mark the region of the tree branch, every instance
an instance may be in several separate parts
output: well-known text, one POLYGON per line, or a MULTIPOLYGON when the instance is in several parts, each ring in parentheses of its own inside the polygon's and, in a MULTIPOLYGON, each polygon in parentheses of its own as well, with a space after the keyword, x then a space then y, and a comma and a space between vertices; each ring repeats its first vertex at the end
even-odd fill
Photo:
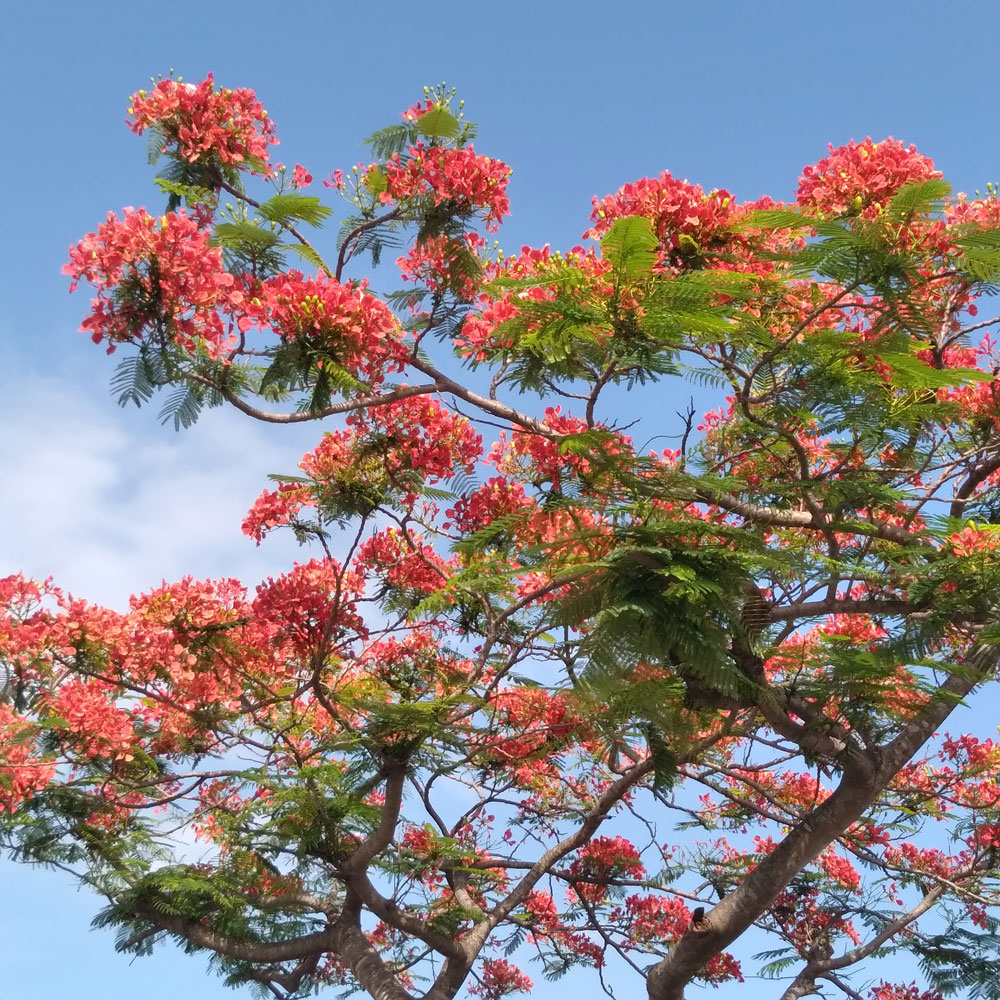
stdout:
POLYGON ((961 673, 951 675, 917 718, 906 725, 898 737, 883 749, 864 752, 849 746, 842 755, 846 764, 843 779, 835 791, 811 813, 798 822, 776 849, 706 916, 707 933, 686 934, 651 971, 646 982, 650 1000, 683 1000, 685 986, 708 961, 737 938, 765 911, 796 874, 858 819, 895 775, 948 716, 962 698, 991 675, 1000 657, 998 649, 986 646, 973 648, 961 673))
POLYGON ((248 403, 225 386, 197 373, 185 373, 185 378, 202 384, 219 392, 223 398, 241 412, 259 421, 280 424, 290 424, 323 419, 334 415, 387 405, 393 402, 414 396, 428 394, 439 390, 437 384, 422 384, 414 386, 403 386, 385 393, 359 397, 325 407, 317 411, 303 411, 288 413, 264 411, 248 403))

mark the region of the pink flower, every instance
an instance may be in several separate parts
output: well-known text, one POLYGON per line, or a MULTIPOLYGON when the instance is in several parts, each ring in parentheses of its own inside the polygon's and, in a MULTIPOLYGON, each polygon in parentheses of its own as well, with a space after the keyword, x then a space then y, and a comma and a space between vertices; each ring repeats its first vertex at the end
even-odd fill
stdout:
POLYGON ((324 186, 331 188, 335 188, 342 191, 346 186, 343 177, 343 170, 337 169, 332 172, 329 179, 325 179, 323 182, 324 186))
POLYGON ((496 1000, 510 993, 529 993, 533 988, 533 983, 528 976, 510 962, 502 959, 485 959, 483 965, 479 983, 469 988, 469 995, 479 996, 487 1000, 496 1000))
POLYGON ((157 128, 164 137, 164 152, 171 152, 190 162, 215 157, 224 164, 246 168, 252 173, 269 174, 268 146, 278 143, 273 125, 253 91, 246 88, 215 91, 213 74, 209 74, 205 80, 196 85, 169 79, 159 81, 151 92, 140 90, 131 97, 129 109, 131 130, 140 135, 148 128, 157 128))
POLYGON ((335 356, 338 365, 355 375, 373 382, 380 382, 389 370, 401 371, 408 356, 399 323, 387 305, 367 291, 364 283, 357 286, 343 284, 322 274, 308 279, 300 271, 291 270, 264 281, 252 301, 248 303, 239 327, 244 330, 255 324, 261 328, 272 330, 284 340, 310 339, 335 356))
POLYGON ((914 145, 907 146, 891 137, 880 143, 874 143, 869 136, 861 143, 851 142, 835 149, 831 143, 829 156, 812 165, 804 167, 797 194, 797 204, 814 209, 826 215, 839 215, 855 209, 865 215, 877 213, 877 208, 888 201, 898 190, 910 184, 941 177, 940 171, 935 170, 932 160, 918 153, 914 145))
POLYGON ((485 210, 486 230, 495 231, 510 212, 509 201, 506 191, 512 169, 500 160, 475 154, 472 145, 461 148, 427 147, 419 143, 409 148, 409 158, 403 161, 397 153, 384 165, 387 186, 380 196, 382 202, 400 201, 431 194, 436 205, 448 201, 455 202, 459 211, 468 214, 485 210))
POLYGON ((296 188, 303 188, 309 186, 313 181, 313 176, 300 164, 296 164, 293 172, 292 185, 296 188))
POLYGON ((237 306, 244 298, 232 275, 225 270, 220 249, 210 245, 210 234, 182 211, 154 219, 143 209, 126 208, 121 220, 111 212, 103 225, 70 248, 70 261, 62 270, 73 279, 69 290, 74 292, 80 280, 86 280, 98 289, 90 314, 80 328, 90 333, 94 342, 108 341, 110 354, 117 343, 140 340, 153 331, 164 331, 175 343, 193 353, 201 344, 215 357, 236 342, 218 310, 237 306))

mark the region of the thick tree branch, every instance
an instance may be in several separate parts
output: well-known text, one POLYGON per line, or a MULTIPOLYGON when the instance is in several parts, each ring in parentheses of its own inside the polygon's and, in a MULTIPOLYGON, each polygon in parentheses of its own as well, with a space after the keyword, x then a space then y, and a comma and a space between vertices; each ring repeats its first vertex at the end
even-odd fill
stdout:
POLYGON ((770 622, 793 621, 804 618, 818 617, 833 614, 854 614, 893 617, 905 617, 923 610, 923 606, 904 599, 877 598, 861 599, 834 598, 815 602, 802 602, 772 607, 767 611, 767 617, 770 622))
POLYGON ((701 490, 698 498, 703 502, 712 504, 756 523, 777 527, 804 527, 822 530, 832 527, 842 531, 852 531, 905 545, 920 543, 920 535, 905 528, 880 522, 870 517, 859 517, 852 519, 837 519, 827 524, 818 524, 813 513, 809 511, 794 511, 775 507, 755 505, 730 494, 701 490))
POLYGON ((342 868, 347 876, 364 871, 373 859, 392 842, 401 808, 406 775, 406 766, 404 762, 396 762, 386 766, 385 800, 383 805, 379 824, 351 855, 342 868))
POLYGON ((300 959, 313 955, 337 950, 339 937, 336 924, 321 931, 281 941, 264 942, 242 941, 227 936, 201 923, 147 909, 138 909, 136 916, 198 947, 210 950, 216 954, 237 960, 271 964, 300 959))
POLYGON ((846 765, 844 776, 836 790, 810 814, 797 823, 778 847, 705 917, 706 931, 698 934, 687 933, 649 973, 647 984, 650 1000, 683 1000, 685 986, 711 958, 739 937, 774 901, 790 880, 861 816, 888 783, 942 723, 961 699, 992 674, 1000 654, 994 647, 975 647, 966 659, 962 672, 951 675, 919 716, 904 727, 898 737, 884 749, 863 752, 848 745, 842 755, 846 765))

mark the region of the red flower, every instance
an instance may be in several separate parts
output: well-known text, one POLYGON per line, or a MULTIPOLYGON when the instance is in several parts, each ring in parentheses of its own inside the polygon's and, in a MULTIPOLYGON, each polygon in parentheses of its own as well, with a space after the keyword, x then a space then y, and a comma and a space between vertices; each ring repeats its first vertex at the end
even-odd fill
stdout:
POLYGON ((534 985, 530 978, 511 963, 502 959, 486 959, 483 963, 480 982, 469 988, 470 995, 479 996, 487 1000, 496 1000, 510 993, 526 993, 531 991, 534 985))
POLYGON ((384 165, 387 187, 380 195, 382 202, 401 201, 430 194, 436 205, 446 201, 456 202, 460 212, 468 214, 484 210, 487 231, 495 231, 503 219, 510 211, 506 189, 512 169, 501 161, 477 154, 471 145, 461 148, 427 147, 419 143, 409 149, 409 158, 403 161, 397 153, 384 165))
POLYGON ((27 738, 34 728, 28 720, 21 717, 7 704, 0 702, 0 813, 17 811, 18 806, 46 786, 56 773, 52 763, 32 754, 32 740, 27 738))
POLYGON ((205 80, 196 85, 168 79, 159 81, 151 92, 139 91, 132 96, 128 110, 133 120, 129 123, 134 133, 141 134, 148 128, 155 127, 164 135, 164 152, 174 152, 181 158, 191 162, 215 157, 225 165, 245 166, 250 172, 268 174, 268 145, 278 144, 273 125, 253 91, 246 88, 215 91, 213 77, 210 73, 205 80))
POLYGON ((80 329, 90 332, 95 344, 107 340, 111 352, 117 343, 138 340, 152 332, 164 331, 178 344, 193 353, 201 346, 215 357, 237 342, 219 314, 220 309, 237 307, 244 298, 233 277, 223 266, 221 250, 209 244, 209 233, 182 211, 154 219, 143 209, 126 208, 120 220, 111 212, 103 225, 70 248, 70 261, 62 270, 73 279, 69 290, 74 292, 80 279, 88 281, 98 289, 89 314, 80 329))
POLYGON ((816 210, 824 215, 839 215, 854 210, 871 216, 900 189, 909 184, 941 177, 940 171, 935 170, 931 159, 917 153, 915 145, 907 146, 891 137, 880 143, 874 143, 869 136, 861 143, 851 142, 835 149, 831 143, 829 156, 810 166, 804 166, 797 193, 797 204, 816 210))
POLYGON ((307 279, 300 271, 291 270, 263 282, 253 300, 245 306, 245 315, 239 322, 240 329, 247 330, 255 323, 263 329, 271 329, 285 340, 310 339, 332 355, 338 365, 352 374, 379 383, 388 371, 403 369, 407 353, 399 323, 387 305, 367 291, 365 283, 355 286, 341 283, 322 274, 307 279))

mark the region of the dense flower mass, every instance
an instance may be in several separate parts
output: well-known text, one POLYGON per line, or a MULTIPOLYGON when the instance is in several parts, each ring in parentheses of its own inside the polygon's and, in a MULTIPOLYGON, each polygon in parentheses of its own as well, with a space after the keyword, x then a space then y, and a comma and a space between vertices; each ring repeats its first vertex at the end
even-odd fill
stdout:
POLYGON ((13 813, 36 793, 47 786, 55 775, 55 764, 51 759, 34 754, 32 747, 32 738, 35 728, 30 719, 21 716, 8 705, 0 701, 0 779, 0 813, 13 813))
POLYGON ((503 959, 486 959, 483 964, 483 970, 480 982, 469 989, 470 995, 478 996, 486 1000, 498 1000, 513 993, 529 993, 534 985, 531 979, 511 963, 503 959))
POLYGON ((409 149, 409 156, 404 160, 396 153, 385 165, 386 190, 380 195, 382 202, 403 201, 430 194, 435 205, 454 201, 459 212, 469 214, 482 211, 487 231, 495 231, 510 212, 509 199, 506 192, 511 170, 504 162, 476 153, 471 145, 462 148, 430 147, 420 143, 409 149))
POLYGON ((300 271, 291 270, 264 281, 244 307, 245 312, 239 323, 241 329, 248 329, 255 324, 264 329, 269 329, 286 341, 304 339, 324 352, 333 364, 360 378, 373 382, 380 382, 388 372, 401 370, 408 353, 398 321, 385 303, 367 291, 366 285, 343 284, 321 273, 315 277, 306 277, 300 271))
POLYGON ((459 470, 471 472, 482 453, 482 437, 468 419, 457 415, 436 396, 416 395, 372 410, 369 415, 373 425, 386 439, 386 445, 390 450, 389 460, 395 467, 417 471, 431 482, 449 477, 459 470))
POLYGON ((669 171, 664 171, 656 178, 645 178, 625 185, 616 193, 601 199, 594 197, 591 218, 594 227, 585 234, 590 238, 598 238, 607 232, 616 219, 634 215, 639 215, 650 219, 660 240, 676 247, 681 245, 681 236, 698 242, 728 226, 736 214, 736 206, 730 192, 723 190, 704 191, 701 186, 673 177, 669 171))
POLYGON ((918 182, 941 177, 941 173, 935 169, 931 159, 918 153, 914 145, 907 146, 891 137, 877 144, 869 137, 860 143, 852 142, 837 148, 829 145, 830 155, 814 164, 804 168, 797 192, 797 203, 825 215, 839 215, 852 211, 868 215, 875 213, 902 187, 918 182))
POLYGON ((461 241, 443 235, 430 237, 415 243, 408 254, 398 258, 396 262, 404 281, 419 283, 433 293, 452 285, 457 296, 464 301, 471 301, 479 288, 481 275, 476 253, 484 244, 483 238, 476 233, 465 233, 461 241))
POLYGON ((373 535, 359 547, 356 564, 359 570, 377 573, 389 586, 402 590, 410 590, 426 593, 432 593, 442 588, 449 575, 446 563, 421 537, 405 535, 394 527, 373 535))
POLYGON ((129 109, 131 130, 140 135, 149 128, 156 128, 164 137, 164 152, 173 152, 188 162, 216 160, 228 166, 246 167, 253 173, 269 173, 268 146, 278 143, 273 123, 251 89, 217 90, 211 73, 205 80, 196 85, 171 79, 162 79, 149 91, 140 90, 131 97, 129 109))
POLYGON ((90 333, 95 343, 108 342, 110 352, 120 343, 152 337, 171 340, 192 353, 202 348, 215 357, 237 342, 220 310, 239 307, 244 297, 233 276, 223 266, 221 249, 210 244, 210 234, 182 211, 153 218, 144 210, 127 208, 120 219, 111 212, 103 225, 70 248, 70 261, 62 270, 72 278, 71 292, 81 280, 94 284, 98 294, 81 329, 90 333))

